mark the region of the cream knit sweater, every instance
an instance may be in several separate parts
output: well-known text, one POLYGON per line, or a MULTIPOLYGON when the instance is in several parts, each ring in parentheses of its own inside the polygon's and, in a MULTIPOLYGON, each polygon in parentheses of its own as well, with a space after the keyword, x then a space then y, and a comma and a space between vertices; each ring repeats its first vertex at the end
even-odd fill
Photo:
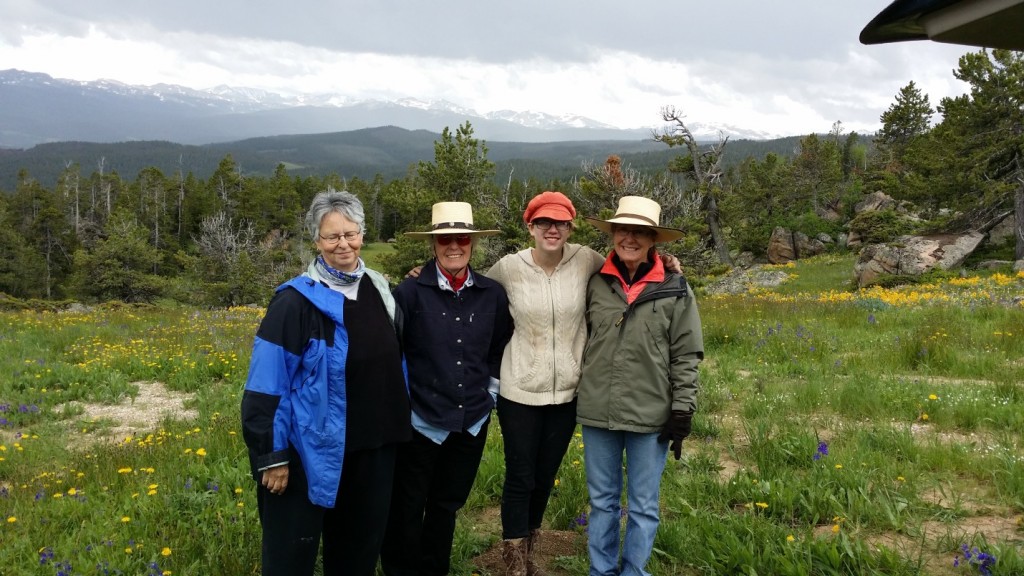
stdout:
POLYGON ((568 403, 574 398, 581 371, 582 357, 587 336, 585 317, 587 284, 591 275, 599 270, 605 258, 590 248, 568 243, 563 246, 563 257, 551 276, 547 276, 543 269, 534 263, 530 247, 502 258, 485 274, 501 284, 507 292, 514 324, 514 333, 504 351, 500 374, 500 395, 517 403, 536 406, 568 403))

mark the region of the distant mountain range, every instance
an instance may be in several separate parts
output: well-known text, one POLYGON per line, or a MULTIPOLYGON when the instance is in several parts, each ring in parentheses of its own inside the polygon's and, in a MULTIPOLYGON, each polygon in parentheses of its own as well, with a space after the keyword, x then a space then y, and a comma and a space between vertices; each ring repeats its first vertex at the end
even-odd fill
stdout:
MULTIPOLYGON (((38 144, 70 141, 100 143, 155 140, 194 145, 228 142, 267 136, 332 133, 386 126, 439 133, 446 127, 454 129, 469 120, 477 137, 489 141, 522 142, 549 142, 650 139, 650 129, 623 130, 577 115, 554 116, 540 112, 506 110, 482 114, 442 101, 426 102, 410 98, 393 101, 367 100, 355 101, 328 95, 307 95, 291 98, 264 91, 223 86, 203 91, 174 85, 133 86, 109 80, 87 82, 53 78, 45 74, 9 69, 0 72, 0 148, 29 148, 38 144)), ((734 139, 766 140, 776 136, 731 126, 714 126, 694 122, 687 125, 698 139, 716 140, 720 132, 734 139)))

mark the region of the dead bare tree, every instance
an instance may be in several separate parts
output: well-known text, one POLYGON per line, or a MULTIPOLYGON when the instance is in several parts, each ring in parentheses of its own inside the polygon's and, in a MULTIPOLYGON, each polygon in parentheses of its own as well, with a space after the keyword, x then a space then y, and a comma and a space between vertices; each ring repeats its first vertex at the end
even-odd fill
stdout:
POLYGON ((255 230, 251 222, 244 221, 235 226, 231 218, 227 216, 225 212, 219 212, 202 220, 200 226, 200 235, 193 238, 200 253, 209 258, 220 265, 229 266, 243 252, 260 252, 262 248, 257 240, 255 230))
POLYGON ((99 180, 101 187, 101 193, 104 197, 105 201, 105 209, 104 220, 110 217, 112 206, 111 193, 112 187, 111 183, 104 178, 105 157, 101 157, 98 161, 97 165, 99 180))
POLYGON ((610 156, 603 165, 598 165, 588 160, 580 164, 583 177, 595 183, 602 193, 600 197, 579 192, 581 187, 578 179, 574 179, 573 185, 576 190, 580 205, 577 209, 586 214, 598 214, 602 208, 614 208, 620 197, 630 195, 644 196, 656 200, 662 207, 662 220, 667 223, 679 217, 691 217, 697 213, 703 203, 702 192, 697 189, 686 190, 668 179, 649 177, 627 165, 623 165, 619 156, 610 156))
POLYGON ((73 226, 76 237, 80 235, 81 229, 80 206, 80 181, 79 172, 73 161, 67 160, 64 162, 65 170, 61 180, 63 185, 63 193, 66 201, 71 203, 73 226), (73 195, 73 202, 71 199, 73 195))
POLYGON ((684 116, 675 107, 667 106, 662 109, 662 120, 672 123, 659 131, 652 131, 654 139, 671 147, 684 146, 690 155, 676 158, 669 166, 670 171, 684 174, 692 179, 702 201, 701 209, 712 238, 719 261, 732 266, 732 261, 721 223, 717 197, 722 188, 721 179, 723 171, 720 164, 729 137, 720 135, 718 143, 702 149, 683 120, 684 116))

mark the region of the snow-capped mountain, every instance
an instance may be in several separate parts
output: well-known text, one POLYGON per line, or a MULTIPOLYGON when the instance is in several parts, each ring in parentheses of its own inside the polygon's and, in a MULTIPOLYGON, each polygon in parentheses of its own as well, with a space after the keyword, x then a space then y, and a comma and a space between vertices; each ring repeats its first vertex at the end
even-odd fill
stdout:
MULTIPOLYGON (((578 115, 552 115, 541 112, 504 110, 482 114, 445 100, 428 101, 409 97, 391 101, 350 99, 331 94, 309 94, 287 96, 250 88, 223 86, 202 90, 173 85, 132 86, 114 80, 78 81, 52 78, 48 75, 11 69, 0 73, 0 147, 23 148, 46 142, 65 141, 110 142, 137 140, 164 140, 185 144, 198 144, 232 141, 261 136, 337 132, 387 125, 438 132, 470 121, 478 138, 495 141, 539 142, 585 140, 636 140, 650 137, 650 129, 624 130, 578 115)), ((726 126, 693 125, 689 127, 699 139, 716 139, 720 131, 734 138, 762 139, 772 137, 726 126)))

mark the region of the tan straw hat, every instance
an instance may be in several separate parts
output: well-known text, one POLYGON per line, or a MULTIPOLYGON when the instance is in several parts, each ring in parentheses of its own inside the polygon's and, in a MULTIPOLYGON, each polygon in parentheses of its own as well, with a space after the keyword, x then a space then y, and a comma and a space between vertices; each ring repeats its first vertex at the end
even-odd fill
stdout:
POLYGON ((678 229, 659 226, 661 208, 659 204, 653 200, 637 196, 623 196, 619 200, 617 209, 613 217, 607 220, 602 220, 592 217, 585 218, 599 229, 611 235, 614 224, 641 226, 649 228, 656 233, 654 242, 669 242, 680 238, 686 233, 678 229))
POLYGON ((432 206, 431 230, 423 232, 405 232, 406 236, 417 238, 429 238, 436 235, 449 234, 469 234, 483 236, 499 234, 501 230, 478 230, 474 228, 472 208, 468 202, 439 202, 432 206))

